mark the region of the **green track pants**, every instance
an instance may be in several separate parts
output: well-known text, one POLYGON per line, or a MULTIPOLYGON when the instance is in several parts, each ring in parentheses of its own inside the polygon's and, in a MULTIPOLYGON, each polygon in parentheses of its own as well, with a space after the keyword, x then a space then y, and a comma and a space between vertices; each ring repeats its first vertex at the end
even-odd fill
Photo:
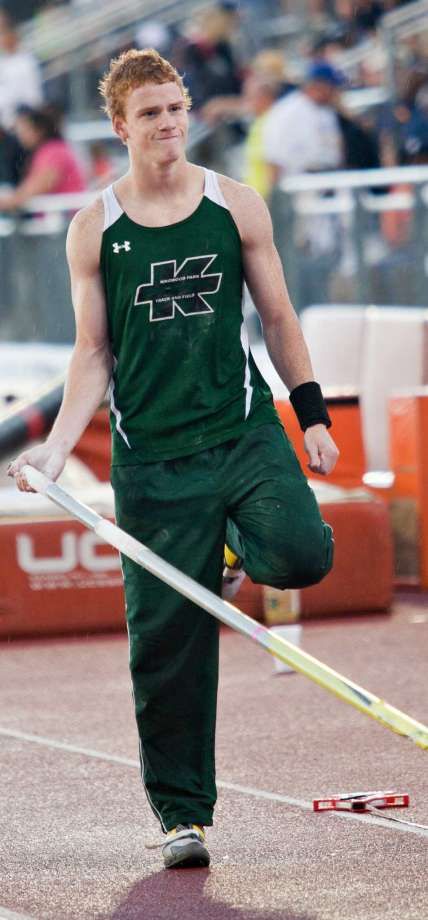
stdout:
MULTIPOLYGON (((318 582, 331 569, 333 549, 331 528, 322 521, 313 492, 308 485, 291 446, 281 427, 274 422, 251 430, 240 438, 183 458, 131 466, 114 466, 112 472, 118 524, 169 562, 218 594, 221 590, 225 535, 230 546, 244 558, 244 569, 254 582, 281 587, 300 587, 318 582)), ((130 648, 130 665, 139 738, 143 781, 150 804, 165 832, 180 823, 211 825, 216 795, 214 754, 218 667, 218 621, 127 558, 122 557, 130 648)))

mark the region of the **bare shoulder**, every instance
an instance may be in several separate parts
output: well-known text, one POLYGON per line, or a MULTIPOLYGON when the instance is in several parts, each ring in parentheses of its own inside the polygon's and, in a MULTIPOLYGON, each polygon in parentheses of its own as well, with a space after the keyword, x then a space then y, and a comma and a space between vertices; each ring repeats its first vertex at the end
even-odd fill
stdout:
POLYGON ((104 207, 102 198, 98 197, 93 202, 76 213, 69 226, 67 237, 67 254, 70 264, 79 265, 86 268, 93 267, 98 267, 104 222, 104 207))
POLYGON ((218 179, 222 193, 238 228, 242 241, 250 244, 259 241, 261 237, 272 237, 272 225, 269 210, 264 200, 256 190, 244 184, 225 176, 219 174, 218 179))

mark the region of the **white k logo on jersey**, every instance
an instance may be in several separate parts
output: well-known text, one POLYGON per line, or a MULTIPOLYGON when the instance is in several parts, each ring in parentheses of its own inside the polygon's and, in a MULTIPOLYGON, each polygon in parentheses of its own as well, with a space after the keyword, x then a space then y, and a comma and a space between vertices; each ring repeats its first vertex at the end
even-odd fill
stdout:
POLYGON ((117 254, 123 249, 124 251, 128 252, 131 250, 131 246, 129 241, 125 241, 121 244, 114 242, 112 245, 114 253, 117 254))

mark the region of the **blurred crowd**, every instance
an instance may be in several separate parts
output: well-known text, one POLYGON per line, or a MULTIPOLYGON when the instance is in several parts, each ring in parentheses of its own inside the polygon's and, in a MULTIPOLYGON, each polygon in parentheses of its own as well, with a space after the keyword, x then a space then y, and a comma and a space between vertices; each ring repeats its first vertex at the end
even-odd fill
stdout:
POLYGON ((22 47, 14 19, 10 13, 3 9, 0 13, 0 210, 4 212, 22 209, 30 198, 37 195, 82 191, 87 185, 83 169, 76 154, 65 140, 62 133, 62 112, 58 107, 45 101, 40 70, 37 62, 32 53, 22 47))
MULTIPOLYGON (((160 19, 144 20, 135 26, 131 44, 141 47, 155 47, 177 65, 191 94, 193 119, 206 125, 215 141, 219 124, 227 126, 229 144, 240 148, 239 177, 253 185, 268 199, 274 185, 285 175, 340 169, 361 169, 400 164, 428 162, 428 25, 417 34, 400 42, 393 83, 382 31, 382 14, 407 4, 404 0, 243 0, 224 0, 199 8, 188 21, 171 25, 160 19), (354 92, 377 89, 387 91, 372 104, 350 105, 354 92)), ((74 191, 106 184, 115 174, 108 146, 97 140, 88 146, 84 168, 62 132, 62 119, 73 114, 73 99, 64 80, 43 81, 39 62, 20 37, 19 21, 31 19, 32 28, 44 27, 67 3, 17 0, 0 9, 0 185, 10 188, 0 194, 0 210, 20 208, 34 194, 74 191)), ((98 112, 97 83, 107 64, 111 54, 89 57, 85 81, 94 113, 98 112)), ((84 12, 87 0, 75 0, 69 5, 84 12)), ((128 40, 114 49, 118 53, 130 44, 128 40)))
POLYGON ((428 217, 425 199, 400 177, 398 184, 371 188, 370 206, 340 211, 340 194, 331 188, 287 197, 278 187, 284 178, 298 174, 428 163, 428 13, 388 43, 384 15, 396 10, 399 17, 422 4, 383 0, 186 0, 186 4, 141 3, 141 19, 132 3, 115 6, 111 0, 96 8, 91 0, 0 0, 0 271, 0 322, 3 336, 34 337, 37 325, 51 341, 68 341, 70 319, 51 316, 48 306, 52 299, 64 305, 68 298, 63 244, 70 211, 62 201, 63 213, 29 200, 35 197, 104 188, 126 169, 126 151, 111 133, 101 109, 98 85, 110 59, 130 47, 154 47, 177 66, 192 97, 190 159, 249 183, 267 200, 273 217, 275 236, 295 308, 322 302, 424 303, 426 298, 426 249, 428 217), (105 26, 112 11, 116 29, 108 33, 105 26), (149 19, 147 7, 157 12, 149 19), (35 309, 27 313, 30 299, 35 309))

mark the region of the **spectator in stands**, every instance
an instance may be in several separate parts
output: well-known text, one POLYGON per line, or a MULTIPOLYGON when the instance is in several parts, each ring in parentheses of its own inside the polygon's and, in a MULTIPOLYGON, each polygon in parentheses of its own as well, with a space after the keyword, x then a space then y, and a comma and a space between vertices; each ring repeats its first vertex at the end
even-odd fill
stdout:
POLYGON ((276 101, 281 91, 281 83, 255 73, 248 77, 244 84, 244 102, 248 111, 253 117, 244 146, 244 161, 243 182, 255 188, 263 198, 267 198, 271 192, 270 175, 264 156, 263 135, 267 117, 269 112, 276 101))
MULTIPOLYGON (((380 214, 380 224, 384 241, 387 245, 387 251, 381 260, 372 270, 372 287, 376 303, 424 303, 426 279, 421 279, 421 273, 418 267, 421 263, 420 238, 421 229, 416 216, 415 187, 404 181, 389 188, 393 203, 395 195, 400 206, 396 209, 386 210, 380 214)), ((419 118, 409 125, 407 135, 400 153, 401 164, 407 166, 428 165, 428 119, 419 118)))
POLYGON ((375 132, 364 125, 361 120, 351 115, 343 105, 341 92, 331 99, 335 109, 342 137, 343 153, 343 166, 346 169, 361 170, 381 168, 378 139, 375 132))
POLYGON ((242 143, 242 134, 246 135, 243 144, 243 156, 238 157, 240 161, 244 160, 243 171, 238 166, 235 176, 255 188, 264 197, 268 196, 270 189, 268 170, 264 157, 263 144, 263 131, 267 113, 275 101, 296 89, 296 85, 288 81, 285 74, 283 54, 275 49, 266 48, 257 54, 251 62, 248 73, 243 82, 242 91, 239 95, 216 96, 206 102, 200 111, 200 115, 208 124, 213 125, 223 122, 240 126, 239 141, 240 148, 242 143))
POLYGON ((283 97, 297 88, 297 84, 292 80, 287 72, 287 68, 283 53, 275 48, 265 47, 251 60, 250 67, 250 72, 267 79, 274 81, 280 85, 280 97, 283 97))
POLYGON ((382 16, 385 11, 384 4, 375 0, 336 0, 335 7, 336 21, 347 33, 351 40, 352 44, 356 44, 375 31, 382 16))
POLYGON ((180 49, 178 65, 185 73, 186 81, 192 100, 193 110, 197 110, 209 99, 214 96, 236 95, 240 93, 242 82, 241 65, 237 60, 232 40, 239 23, 239 17, 236 5, 232 0, 223 0, 203 13, 198 32, 191 40, 184 43, 180 49))
POLYGON ((16 186, 23 176, 27 154, 13 133, 6 131, 0 127, 0 186, 16 186))
MULTIPOLYGON (((416 98, 417 105, 403 132, 402 145, 400 152, 400 165, 408 166, 421 165, 427 165, 428 161, 428 83, 425 89, 421 88, 416 98)), ((401 208, 397 210, 386 210, 381 216, 381 223, 383 234, 391 249, 398 249, 409 242, 414 214, 414 208, 401 208)), ((389 189, 391 194, 404 193, 410 196, 414 191, 414 187, 405 180, 389 189)))
POLYGON ((58 113, 54 112, 51 107, 37 110, 22 106, 16 119, 15 130, 19 141, 25 149, 32 154, 25 177, 14 190, 0 194, 0 211, 11 211, 21 208, 32 197, 36 195, 65 193, 82 191, 85 187, 85 181, 82 169, 73 151, 67 142, 62 138, 58 124, 58 113))
MULTIPOLYGON (((362 124, 361 120, 352 116, 344 107, 340 85, 331 100, 331 104, 335 108, 343 143, 343 166, 347 169, 378 169, 380 165, 379 143, 375 131, 362 124)), ((314 56, 316 62, 321 60, 334 65, 336 60, 340 60, 340 56, 346 46, 346 34, 339 26, 326 31, 322 36, 313 43, 311 51, 314 56)))
POLYGON ((362 33, 374 31, 377 27, 385 11, 384 3, 377 0, 353 0, 352 4, 353 10, 353 14, 357 27, 362 33))
POLYGON ((305 172, 316 172, 339 168, 343 163, 343 148, 341 134, 336 111, 332 104, 337 97, 337 89, 345 84, 344 76, 327 61, 313 62, 308 70, 305 82, 300 89, 279 100, 272 108, 266 121, 264 133, 264 151, 266 162, 270 164, 271 180, 274 184, 281 176, 305 172))
POLYGON ((37 106, 42 103, 43 98, 40 71, 36 60, 31 53, 21 47, 18 33, 10 14, 3 9, 0 10, 0 123, 3 128, 10 129, 13 125, 17 109, 21 105, 37 106))
MULTIPOLYGON (((282 98, 297 88, 296 84, 290 81, 286 74, 283 54, 276 49, 264 48, 252 60, 249 66, 247 75, 243 82, 241 94, 237 95, 216 96, 207 101, 200 110, 201 117, 210 124, 215 124, 223 120, 238 119, 258 115, 260 111, 255 111, 248 91, 252 78, 256 78, 254 89, 260 82, 275 89, 275 99, 282 98)), ((259 108, 258 103, 255 108, 259 108)))
MULTIPOLYGON (((343 140, 338 118, 334 107, 338 89, 345 83, 342 74, 326 61, 311 63, 303 86, 272 106, 266 118, 263 141, 265 158, 268 165, 269 181, 273 187, 282 177, 308 172, 312 173, 338 169, 343 165, 343 140)), ((328 302, 330 277, 341 256, 341 226, 336 214, 311 214, 307 217, 301 216, 294 226, 296 248, 299 253, 297 278, 296 282, 298 289, 292 292, 294 300, 301 308, 311 303, 328 302)))
POLYGON ((382 164, 386 167, 400 165, 400 151, 404 150, 404 145, 410 130, 412 134, 412 124, 420 118, 419 106, 417 99, 423 97, 424 87, 428 87, 428 68, 426 62, 424 66, 411 67, 400 73, 398 89, 398 98, 386 102, 378 112, 377 121, 377 129, 380 143, 382 164))
POLYGON ((322 10, 324 17, 324 26, 326 18, 328 22, 327 27, 328 31, 338 30, 338 41, 346 47, 354 46, 367 39, 372 37, 377 30, 384 14, 411 1, 412 0, 332 0, 332 2, 322 2, 322 0, 316 0, 319 14, 322 10))

